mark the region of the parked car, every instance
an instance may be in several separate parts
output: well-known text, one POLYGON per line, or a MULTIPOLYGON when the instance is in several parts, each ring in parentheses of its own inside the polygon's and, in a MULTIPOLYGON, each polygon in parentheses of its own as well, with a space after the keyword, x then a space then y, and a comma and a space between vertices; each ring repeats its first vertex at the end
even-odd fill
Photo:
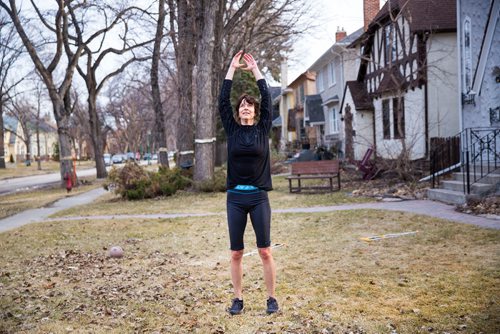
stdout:
POLYGON ((126 152, 128 153, 124 156, 126 156, 126 160, 133 161, 135 161, 136 154, 133 152, 126 152))
POLYGON ((126 161, 126 156, 122 154, 116 154, 111 157, 113 165, 114 164, 118 164, 123 163, 126 161))
POLYGON ((110 166, 112 165, 111 154, 105 154, 103 155, 104 159, 105 166, 110 166))

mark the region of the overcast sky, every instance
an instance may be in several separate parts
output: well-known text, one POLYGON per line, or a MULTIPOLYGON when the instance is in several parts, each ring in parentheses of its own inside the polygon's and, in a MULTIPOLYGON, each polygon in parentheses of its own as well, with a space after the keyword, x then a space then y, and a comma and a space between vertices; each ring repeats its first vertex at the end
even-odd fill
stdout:
MULTIPOLYGON (((290 57, 289 66, 288 85, 302 73, 306 71, 329 47, 335 43, 335 33, 338 27, 345 30, 349 35, 363 26, 363 0, 316 0, 311 2, 319 28, 306 35, 294 46, 296 50, 290 57)), ((385 4, 385 0, 379 1, 385 4)))

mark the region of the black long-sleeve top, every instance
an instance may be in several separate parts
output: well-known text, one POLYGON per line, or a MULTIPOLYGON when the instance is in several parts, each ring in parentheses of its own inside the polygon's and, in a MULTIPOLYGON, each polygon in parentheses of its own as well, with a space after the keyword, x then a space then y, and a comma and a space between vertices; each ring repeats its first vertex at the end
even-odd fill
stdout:
POLYGON ((228 162, 227 165, 227 189, 232 189, 238 185, 251 185, 267 191, 272 190, 272 185, 270 167, 269 132, 272 124, 271 115, 271 99, 266 81, 263 79, 258 80, 257 83, 261 96, 260 107, 260 118, 258 123, 253 125, 242 125, 238 124, 233 116, 233 111, 230 101, 230 95, 232 84, 232 80, 224 80, 219 98, 219 109, 220 115, 227 137, 228 162))

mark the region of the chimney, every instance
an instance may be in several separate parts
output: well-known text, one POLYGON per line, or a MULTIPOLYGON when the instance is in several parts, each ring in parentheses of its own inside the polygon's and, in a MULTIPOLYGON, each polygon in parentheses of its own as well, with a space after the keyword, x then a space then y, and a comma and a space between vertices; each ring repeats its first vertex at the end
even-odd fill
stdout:
POLYGON ((344 39, 347 35, 347 34, 343 27, 340 31, 338 26, 337 29, 335 36, 335 41, 338 42, 339 42, 344 39))
POLYGON ((375 17, 379 11, 380 9, 380 1, 378 0, 363 0, 364 23, 364 31, 367 31, 368 27, 371 22, 375 17))
POLYGON ((288 71, 287 58, 283 58, 282 62, 281 63, 281 88, 284 90, 288 85, 288 71))

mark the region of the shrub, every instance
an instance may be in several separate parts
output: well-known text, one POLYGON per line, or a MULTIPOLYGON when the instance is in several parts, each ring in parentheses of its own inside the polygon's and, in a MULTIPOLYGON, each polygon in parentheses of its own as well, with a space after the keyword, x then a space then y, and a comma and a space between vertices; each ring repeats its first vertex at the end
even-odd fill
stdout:
POLYGON ((108 181, 103 185, 106 190, 114 190, 115 193, 128 200, 138 200, 148 198, 153 198, 159 196, 169 196, 175 194, 177 190, 186 188, 191 184, 191 180, 182 175, 182 171, 176 168, 170 170, 166 168, 160 167, 158 172, 151 172, 146 170, 134 162, 127 162, 122 169, 117 169, 113 167, 110 172, 108 177, 108 181))
POLYGON ((222 169, 216 169, 214 173, 214 178, 211 180, 196 182, 194 186, 196 190, 198 190, 204 192, 224 192, 226 189, 226 175, 224 170, 222 169))

